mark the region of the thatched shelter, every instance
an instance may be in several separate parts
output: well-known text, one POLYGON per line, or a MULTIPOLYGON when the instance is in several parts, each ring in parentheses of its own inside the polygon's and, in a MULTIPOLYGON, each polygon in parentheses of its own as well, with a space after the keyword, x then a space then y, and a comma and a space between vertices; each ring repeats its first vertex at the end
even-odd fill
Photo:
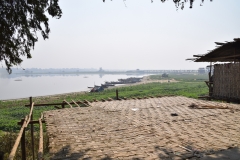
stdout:
POLYGON ((214 50, 210 51, 206 54, 202 55, 193 55, 194 58, 188 59, 186 60, 192 60, 195 62, 210 62, 209 79, 209 81, 205 81, 209 88, 209 94, 208 98, 210 99, 214 99, 227 100, 228 102, 233 101, 235 101, 240 102, 240 38, 235 38, 234 41, 221 43, 219 42, 215 42, 217 46, 214 50), (222 62, 226 62, 227 63, 222 63, 222 62))

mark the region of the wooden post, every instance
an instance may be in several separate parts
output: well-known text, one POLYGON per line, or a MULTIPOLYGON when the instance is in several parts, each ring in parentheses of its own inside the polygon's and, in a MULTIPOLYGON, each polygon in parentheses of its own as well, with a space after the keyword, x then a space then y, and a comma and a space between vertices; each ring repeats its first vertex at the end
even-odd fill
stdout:
POLYGON ((63 101, 62 104, 62 108, 65 108, 65 105, 63 101))
MULTIPOLYGON (((26 160, 26 152, 25 139, 25 128, 24 126, 22 135, 21 140, 21 148, 22 156, 22 160, 26 160)), ((24 120, 26 119, 22 119, 21 122, 23 127, 24 123, 24 120)))
POLYGON ((4 160, 4 152, 0 151, 0 160, 4 160))
MULTIPOLYGON (((32 156, 33 160, 35 159, 34 152, 34 124, 31 124, 31 138, 32 152, 32 156)), ((31 107, 33 102, 32 101, 32 97, 30 97, 30 105, 31 107)), ((33 112, 31 115, 31 121, 33 121, 33 112)))
MULTIPOLYGON (((9 153, 9 157, 8 160, 13 160, 15 155, 20 142, 23 142, 24 142, 24 144, 22 143, 22 149, 25 149, 25 128, 26 127, 28 123, 27 124, 27 119, 29 119, 27 115, 23 121, 22 119, 22 126, 18 134, 18 136, 15 142, 10 154, 9 153), (22 139, 22 135, 24 138, 24 139, 22 139)), ((24 154, 26 158, 26 155, 23 151, 22 154, 23 152, 22 156, 24 156, 24 154)))
POLYGON ((209 77, 209 98, 210 96, 209 100, 211 100, 212 94, 212 85, 211 81, 212 83, 211 74, 212 66, 212 62, 210 62, 210 66, 209 77))
POLYGON ((43 160, 43 131, 42 124, 43 114, 42 114, 40 119, 39 120, 40 133, 39 142, 39 147, 38 156, 38 160, 43 160))
POLYGON ((119 99, 118 94, 118 89, 116 89, 116 99, 118 100, 119 99))

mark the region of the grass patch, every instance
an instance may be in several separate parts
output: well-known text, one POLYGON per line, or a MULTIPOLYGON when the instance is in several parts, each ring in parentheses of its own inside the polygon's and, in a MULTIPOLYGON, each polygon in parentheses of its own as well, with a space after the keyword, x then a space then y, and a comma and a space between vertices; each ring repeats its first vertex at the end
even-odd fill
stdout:
MULTIPOLYGON (((0 152, 3 152, 4 154, 4 160, 7 160, 18 135, 17 133, 11 132, 7 132, 0 136, 0 152)), ((26 153, 27 159, 33 159, 32 156, 32 151, 30 145, 31 147, 31 135, 29 131, 28 130, 25 134, 26 149, 26 153)), ((37 151, 38 151, 39 143, 39 132, 35 132, 34 142, 35 158, 35 160, 38 154, 37 151)), ((48 153, 48 146, 49 144, 48 140, 47 135, 48 134, 44 133, 44 143, 43 141, 44 147, 44 153, 48 153)), ((15 158, 17 159, 21 159, 22 155, 21 154, 21 146, 20 144, 16 152, 15 158)))

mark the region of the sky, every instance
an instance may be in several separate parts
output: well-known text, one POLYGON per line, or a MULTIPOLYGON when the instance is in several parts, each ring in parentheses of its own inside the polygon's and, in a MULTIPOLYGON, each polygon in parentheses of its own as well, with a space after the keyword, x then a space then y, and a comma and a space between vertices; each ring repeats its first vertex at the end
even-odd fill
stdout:
POLYGON ((215 42, 231 41, 235 38, 240 38, 240 22, 239 18, 240 12, 240 0, 213 0, 213 3, 209 0, 205 0, 203 6, 200 6, 201 0, 195 0, 193 9, 189 9, 189 3, 185 6, 184 11, 180 9, 176 10, 175 4, 170 0, 163 3, 159 0, 155 0, 152 4, 150 0, 108 0, 104 3, 100 0, 59 0, 60 7, 62 8, 63 14, 61 19, 50 18, 49 22, 51 31, 49 39, 43 40, 39 33, 39 40, 36 44, 32 54, 32 58, 27 60, 24 56, 21 68, 96 68, 124 70, 129 69, 197 69, 200 67, 206 67, 207 63, 198 63, 185 60, 197 54, 204 54, 216 47, 215 42))

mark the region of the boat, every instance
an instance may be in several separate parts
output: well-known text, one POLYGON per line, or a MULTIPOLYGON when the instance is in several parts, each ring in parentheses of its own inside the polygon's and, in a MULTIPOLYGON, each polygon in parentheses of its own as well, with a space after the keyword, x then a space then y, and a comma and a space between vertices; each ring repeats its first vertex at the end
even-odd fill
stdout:
POLYGON ((110 86, 103 84, 100 85, 104 88, 108 88, 110 86))
POLYGON ((110 81, 112 82, 105 82, 106 85, 113 85, 114 86, 116 84, 122 84, 122 82, 114 81, 110 81))
POLYGON ((105 89, 101 86, 96 86, 96 85, 89 91, 92 92, 100 92, 104 90, 105 89))
POLYGON ((123 84, 134 83, 140 82, 142 78, 134 77, 129 77, 131 78, 123 79, 119 79, 117 80, 123 84))
POLYGON ((111 86, 115 86, 115 84, 113 84, 110 82, 104 82, 106 83, 102 85, 111 86))

